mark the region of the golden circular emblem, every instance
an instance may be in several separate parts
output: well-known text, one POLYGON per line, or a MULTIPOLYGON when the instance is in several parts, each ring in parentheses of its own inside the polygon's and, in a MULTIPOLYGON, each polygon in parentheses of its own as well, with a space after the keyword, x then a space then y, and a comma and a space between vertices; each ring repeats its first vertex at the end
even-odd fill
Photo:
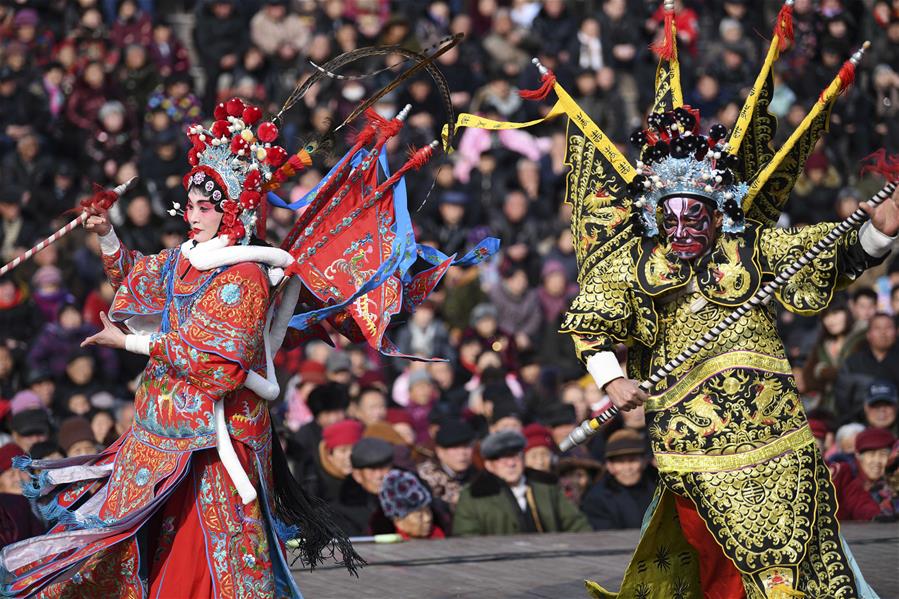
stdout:
POLYGON ((765 498, 766 491, 762 485, 756 481, 750 480, 743 484, 740 490, 741 495, 746 502, 758 505, 762 504, 765 498))

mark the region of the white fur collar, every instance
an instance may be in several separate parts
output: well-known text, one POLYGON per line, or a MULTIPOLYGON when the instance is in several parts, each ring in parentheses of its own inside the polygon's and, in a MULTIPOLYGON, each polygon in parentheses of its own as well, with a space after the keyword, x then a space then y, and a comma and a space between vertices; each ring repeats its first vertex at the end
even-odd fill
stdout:
POLYGON ((293 261, 292 256, 287 252, 279 248, 262 246, 245 246, 241 245, 229 246, 229 239, 225 236, 219 236, 204 242, 195 244, 191 239, 181 245, 181 252, 190 262, 193 267, 201 271, 205 271, 224 266, 228 266, 244 262, 260 263, 270 267, 269 275, 273 285, 280 281, 283 276, 283 268, 289 266, 293 261))

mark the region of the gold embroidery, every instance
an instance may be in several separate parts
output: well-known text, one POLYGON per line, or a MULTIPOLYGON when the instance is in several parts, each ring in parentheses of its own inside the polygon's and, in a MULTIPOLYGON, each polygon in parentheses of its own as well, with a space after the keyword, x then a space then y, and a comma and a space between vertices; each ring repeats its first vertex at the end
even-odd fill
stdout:
MULTIPOLYGON (((663 410, 671 407, 684 400, 701 385, 713 376, 725 371, 740 367, 786 375, 790 375, 792 371, 788 360, 782 357, 768 355, 752 351, 735 351, 713 356, 691 370, 676 383, 659 394, 652 395, 644 406, 647 412, 663 410)), ((725 391, 729 394, 733 394, 740 390, 740 385, 746 383, 745 379, 741 380, 733 377, 725 378, 725 391)))
POLYGON ((751 450, 733 454, 723 455, 686 454, 655 452, 659 472, 675 472, 679 473, 694 472, 720 472, 749 467, 762 461, 769 460, 786 452, 797 450, 814 442, 814 438, 808 425, 779 438, 774 441, 751 450))

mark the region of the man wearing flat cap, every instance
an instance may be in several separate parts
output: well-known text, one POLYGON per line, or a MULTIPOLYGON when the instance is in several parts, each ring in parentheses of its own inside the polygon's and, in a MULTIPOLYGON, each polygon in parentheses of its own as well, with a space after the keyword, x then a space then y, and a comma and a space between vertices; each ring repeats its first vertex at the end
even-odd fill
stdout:
POLYGON ((435 497, 443 500, 454 511, 463 486, 472 480, 476 472, 473 466, 473 445, 475 438, 475 430, 464 420, 450 420, 441 424, 435 436, 435 449, 436 459, 423 462, 418 467, 418 474, 430 487, 435 497))
POLYGON ((503 430, 490 435, 480 444, 486 471, 477 475, 469 486, 463 489, 456 510, 453 526, 454 535, 461 536, 528 533, 535 532, 576 532, 589 530, 589 525, 583 514, 563 495, 554 478, 543 473, 525 469, 523 453, 526 443, 525 437, 517 431, 503 430))
POLYGON ((380 506, 378 495, 384 478, 392 466, 394 455, 393 445, 381 439, 373 438, 362 438, 353 447, 350 459, 352 467, 351 474, 344 481, 340 488, 338 500, 332 506, 339 523, 348 536, 354 536, 370 534, 370 517, 380 506))

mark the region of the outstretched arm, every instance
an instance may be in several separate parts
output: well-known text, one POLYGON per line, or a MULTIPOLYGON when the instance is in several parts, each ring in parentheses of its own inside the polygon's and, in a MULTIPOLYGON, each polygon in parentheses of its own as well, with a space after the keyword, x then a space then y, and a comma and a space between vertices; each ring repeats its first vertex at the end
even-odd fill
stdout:
POLYGON ((130 250, 121 243, 109 221, 108 210, 93 206, 89 206, 84 209, 90 214, 84 225, 85 229, 98 235, 100 244, 104 269, 106 276, 113 288, 117 289, 124 282, 134 265, 143 255, 139 252, 130 250))

